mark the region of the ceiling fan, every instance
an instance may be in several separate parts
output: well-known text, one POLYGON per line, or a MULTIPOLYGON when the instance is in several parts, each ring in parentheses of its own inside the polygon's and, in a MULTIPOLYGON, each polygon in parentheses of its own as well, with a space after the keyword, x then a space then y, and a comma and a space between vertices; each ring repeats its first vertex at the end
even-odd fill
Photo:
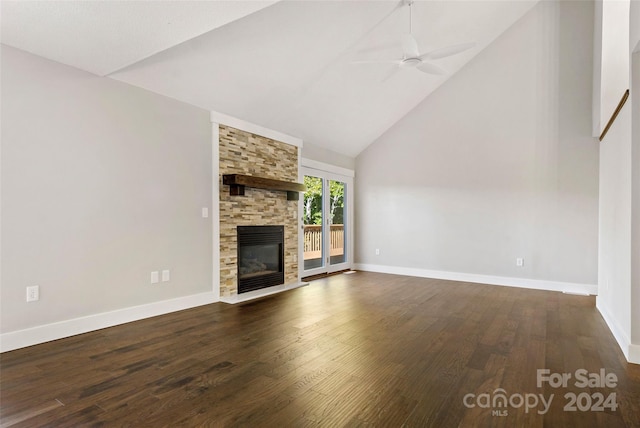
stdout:
POLYGON ((415 0, 404 0, 404 4, 409 6, 409 32, 403 35, 402 40, 402 58, 398 59, 367 60, 357 61, 353 61, 353 63, 380 63, 393 64, 398 65, 392 71, 384 80, 386 80, 402 68, 414 68, 420 71, 428 74, 441 75, 446 74, 445 70, 439 66, 429 61, 449 57, 467 50, 475 46, 476 42, 471 42, 452 45, 421 54, 416 40, 412 34, 412 6, 415 0))

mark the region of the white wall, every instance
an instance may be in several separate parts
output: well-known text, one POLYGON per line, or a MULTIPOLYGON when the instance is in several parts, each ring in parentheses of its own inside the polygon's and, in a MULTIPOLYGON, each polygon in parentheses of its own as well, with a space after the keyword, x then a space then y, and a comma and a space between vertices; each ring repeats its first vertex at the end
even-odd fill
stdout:
POLYGON ((640 364, 640 2, 632 1, 630 8, 630 49, 633 53, 632 57, 631 96, 632 116, 632 189, 633 194, 632 209, 632 287, 630 299, 631 305, 631 319, 632 331, 631 338, 633 346, 631 353, 635 350, 634 361, 640 364))
POLYGON ((602 53, 603 19, 603 0, 594 0, 594 32, 593 47, 594 51, 593 60, 593 76, 592 111, 593 131, 592 136, 599 137, 602 131, 601 122, 601 102, 602 66, 602 53))
POLYGON ((629 20, 629 47, 630 51, 636 52, 640 52, 640 2, 636 1, 630 1, 629 20))
POLYGON ((211 207, 211 125, 207 111, 106 78, 102 78, 7 47, 2 46, 2 213, 1 332, 7 333, 63 321, 212 291, 212 220, 201 218, 201 207, 211 207), (171 269, 171 282, 150 285, 150 271, 171 269), (39 284, 41 296, 39 302, 25 303, 25 287, 39 284))
MULTIPOLYGON (((640 50, 640 4, 632 1, 629 10, 628 42, 623 44, 627 50, 620 52, 618 41, 603 37, 602 50, 616 53, 625 58, 614 58, 606 65, 612 73, 626 76, 620 81, 630 86, 630 97, 600 145, 600 208, 599 291, 597 306, 609 325, 628 360, 640 364, 640 262, 640 176, 640 53, 631 53, 640 50)), ((603 20, 603 33, 610 27, 620 27, 620 22, 603 20)), ((602 58, 611 57, 603 53, 602 58)))
POLYGON ((305 142, 302 148, 302 157, 308 159, 352 170, 355 170, 355 159, 318 146, 307 142, 305 142))
POLYGON ((618 341, 623 343, 623 351, 629 345, 631 333, 631 307, 630 303, 631 287, 631 180, 632 171, 631 150, 631 103, 626 103, 600 146, 600 179, 599 272, 597 305, 618 338, 618 341))
POLYGON ((604 129, 624 93, 629 87, 629 24, 630 0, 602 0, 602 23, 601 30, 602 36, 601 43, 600 98, 600 132, 604 129))
POLYGON ((591 128, 592 51, 594 7, 592 2, 541 2, 503 35, 359 156, 356 165, 356 261, 362 265, 388 266, 591 285, 593 290, 597 281, 598 147, 591 128), (524 267, 516 267, 516 257, 524 257, 524 267))

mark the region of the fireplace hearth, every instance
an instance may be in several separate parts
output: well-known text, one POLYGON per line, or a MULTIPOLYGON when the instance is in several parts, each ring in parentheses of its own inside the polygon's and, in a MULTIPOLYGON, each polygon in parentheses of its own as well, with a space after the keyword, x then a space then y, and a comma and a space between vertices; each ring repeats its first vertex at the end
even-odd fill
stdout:
POLYGON ((284 284, 284 226, 237 226, 238 258, 238 294, 277 285, 284 284))

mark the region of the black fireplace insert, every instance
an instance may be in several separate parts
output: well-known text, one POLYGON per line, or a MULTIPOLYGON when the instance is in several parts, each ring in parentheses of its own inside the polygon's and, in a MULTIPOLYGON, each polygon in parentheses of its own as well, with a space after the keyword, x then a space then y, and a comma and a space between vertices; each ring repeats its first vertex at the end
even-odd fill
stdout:
POLYGON ((237 226, 238 254, 238 294, 282 284, 284 283, 284 226, 237 226))

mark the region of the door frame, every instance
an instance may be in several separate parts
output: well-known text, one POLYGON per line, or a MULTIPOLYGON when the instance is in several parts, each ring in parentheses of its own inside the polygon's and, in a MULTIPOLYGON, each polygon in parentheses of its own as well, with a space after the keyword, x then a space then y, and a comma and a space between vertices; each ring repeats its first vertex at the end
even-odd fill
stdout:
MULTIPOLYGON (((312 276, 318 274, 335 272, 341 270, 352 269, 354 256, 354 231, 353 218, 354 182, 355 172, 352 170, 304 158, 301 158, 301 180, 307 175, 317 176, 323 179, 323 190, 326 186, 327 180, 332 180, 344 182, 346 186, 345 193, 345 210, 344 214, 345 220, 345 251, 346 261, 335 265, 325 262, 323 267, 305 271, 304 266, 304 236, 303 205, 302 200, 299 206, 299 215, 301 227, 299 252, 298 261, 300 277, 312 276)), ((330 238, 327 233, 323 233, 323 248, 330 248, 330 238)), ((329 203, 328 198, 324 198, 324 190, 323 193, 323 210, 325 215, 329 203)), ((323 216, 323 221, 326 226, 326 216, 323 216)))

